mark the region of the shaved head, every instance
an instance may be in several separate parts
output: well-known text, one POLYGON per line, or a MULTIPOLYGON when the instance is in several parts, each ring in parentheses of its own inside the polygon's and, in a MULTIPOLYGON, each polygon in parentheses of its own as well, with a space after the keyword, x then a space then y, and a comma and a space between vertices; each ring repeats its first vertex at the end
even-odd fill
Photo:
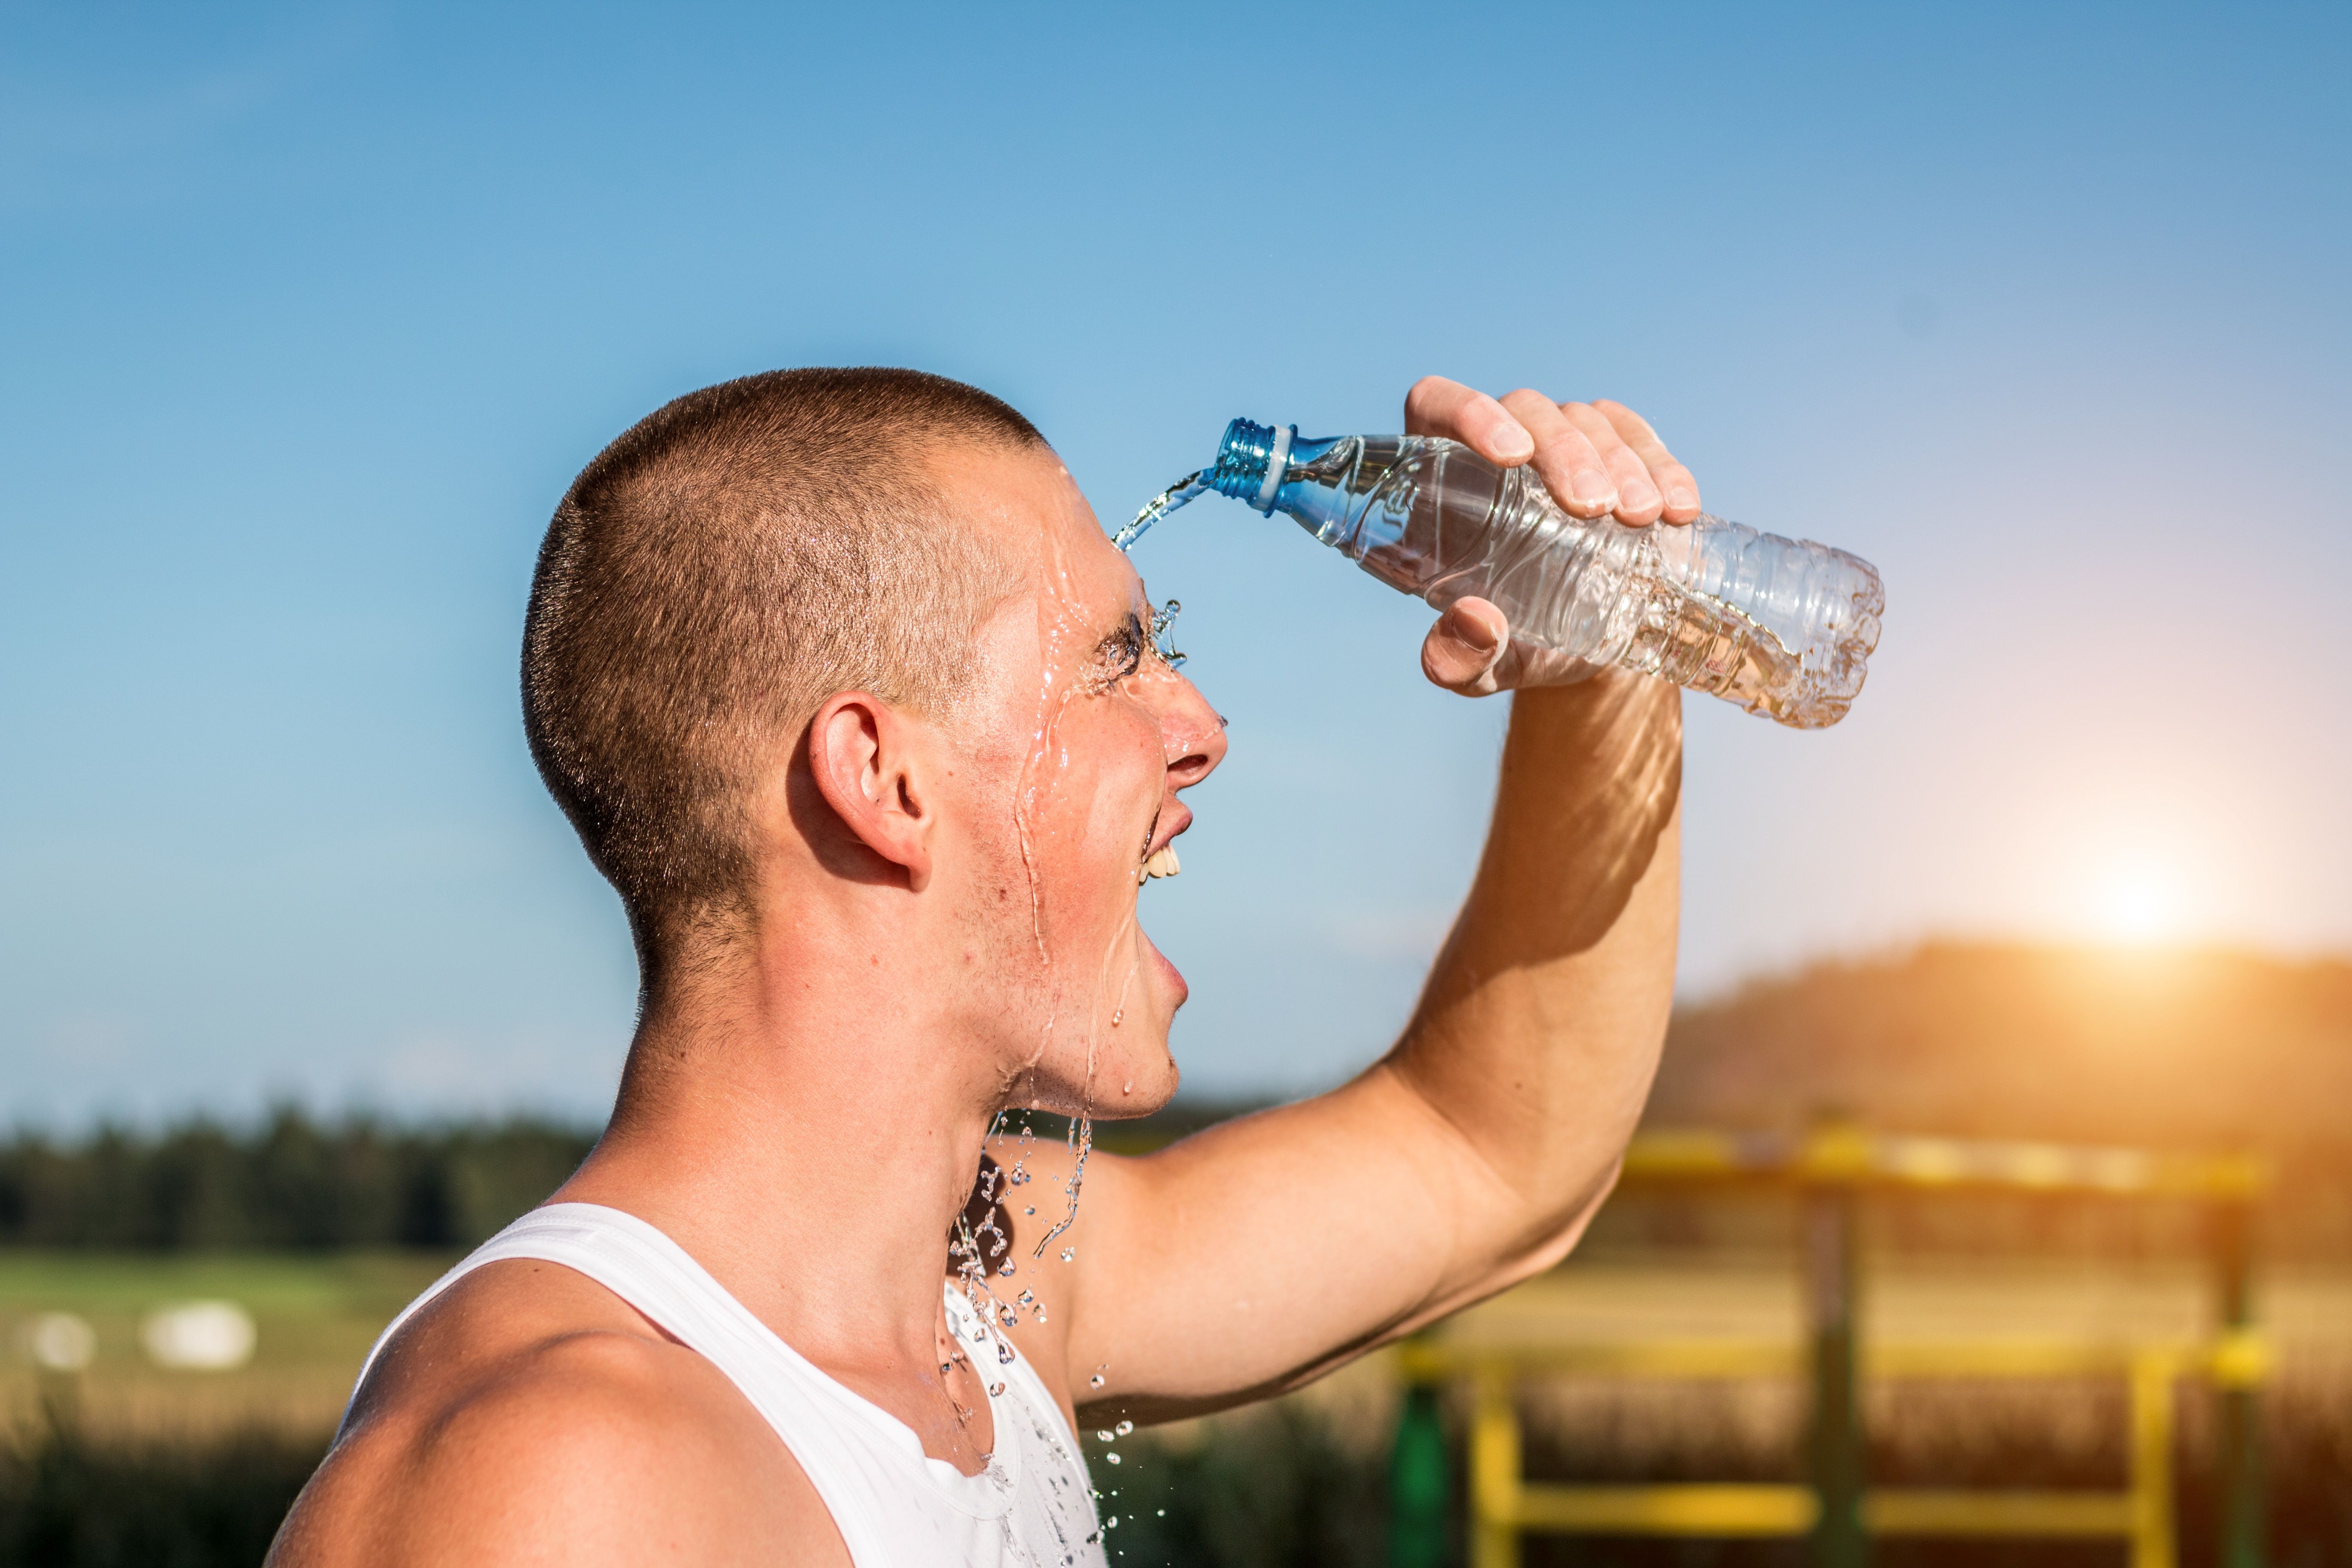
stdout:
POLYGON ((948 716, 972 682, 977 629, 1020 583, 1021 543, 996 540, 961 517, 931 459, 954 445, 1043 450, 1045 440, 1023 416, 992 395, 942 377, 896 369, 805 369, 753 375, 684 395, 613 441, 577 478, 556 511, 539 557, 526 624, 521 680, 526 731, 541 776, 627 910, 648 974, 666 947, 688 930, 725 930, 749 907, 752 849, 747 807, 761 779, 788 757, 813 713, 833 693, 857 689, 914 711, 948 716))

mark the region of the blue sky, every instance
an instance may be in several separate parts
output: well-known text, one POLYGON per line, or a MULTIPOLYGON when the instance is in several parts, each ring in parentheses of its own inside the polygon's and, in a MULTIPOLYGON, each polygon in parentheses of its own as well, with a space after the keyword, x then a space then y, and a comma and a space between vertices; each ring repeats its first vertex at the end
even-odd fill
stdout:
MULTIPOLYGON (((987 385, 1034 416, 1109 520, 1202 458, 1236 413, 1326 433, 1390 429, 1416 374, 1622 399, 1651 416, 1724 515, 1863 552, 1888 580, 1885 642, 1852 719, 1804 735, 1692 700, 1684 990, 1933 933, 2208 939, 2300 954, 2352 949, 2346 437, 2352 411, 2352 20, 2336 6, 1194 8, 1183 9, 0 5, 0 1119, 251 1110, 274 1093, 406 1110, 600 1107, 625 1045, 635 984, 621 919, 531 775, 515 715, 516 637, 535 542, 569 476, 632 419, 696 384, 783 363, 913 363, 987 385)), ((1425 689, 1412 657, 1423 615, 1277 523, 1204 501, 1138 550, 1236 745, 1146 921, 1195 985, 1175 1042, 1195 1089, 1278 1093, 1326 1082, 1378 1052, 1401 1018, 1476 850, 1503 710, 1425 689)))

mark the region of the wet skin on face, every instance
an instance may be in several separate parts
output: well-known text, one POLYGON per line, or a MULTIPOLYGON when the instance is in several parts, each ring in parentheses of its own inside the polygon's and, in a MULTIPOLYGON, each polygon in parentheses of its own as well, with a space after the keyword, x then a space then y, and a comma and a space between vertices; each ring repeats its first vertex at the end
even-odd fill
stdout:
POLYGON ((980 949, 990 955, 1006 1104, 1115 1117, 1147 1114, 1172 1096, 1179 1075, 1166 1046, 1170 1022, 1187 994, 1182 977, 1142 931, 1136 917, 1144 862, 1190 826, 1193 813, 1178 796, 1213 770, 1226 752, 1222 723, 1197 689, 1162 658, 1150 633, 1151 609, 1140 577, 1108 540, 1076 485, 1052 453, 957 450, 942 456, 943 475, 969 523, 1013 544, 1024 584, 991 618, 979 637, 979 681, 964 722, 973 775, 961 799, 972 828, 973 881, 967 890, 980 949))

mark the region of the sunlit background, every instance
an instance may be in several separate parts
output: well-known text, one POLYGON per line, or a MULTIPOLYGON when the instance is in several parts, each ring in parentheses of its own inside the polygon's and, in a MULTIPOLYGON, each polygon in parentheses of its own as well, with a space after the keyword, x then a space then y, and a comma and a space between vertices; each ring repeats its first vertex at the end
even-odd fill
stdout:
MULTIPOLYGON (((1828 954, 1887 952, 1936 934, 2313 955, 2352 950, 2352 699, 2346 695, 2352 517, 2341 454, 2352 418, 2352 22, 2341 7, 1188 7, 1151 16, 1087 10, 358 5, 0 8, 0 1119, 68 1126, 299 1098, 324 1109, 599 1110, 627 1037, 635 982, 621 917, 532 777, 515 713, 516 637, 537 536, 569 477, 627 423, 679 392, 739 373, 805 363, 911 363, 994 389, 1038 421, 1109 521, 1202 459, 1234 414, 1327 432, 1391 430, 1415 375, 1622 399, 1650 415, 1726 515, 1864 553, 1888 582, 1885 641, 1850 721, 1802 735, 1692 700, 1684 992, 1697 997, 1828 954)), ((1195 1090, 1244 1097, 1321 1085, 1377 1053, 1400 1021, 1475 853, 1504 709, 1428 690, 1413 658, 1425 612, 1239 506, 1204 501, 1151 535, 1136 554, 1235 741, 1171 882, 1145 894, 1147 924, 1194 984, 1176 1046, 1195 1090)))

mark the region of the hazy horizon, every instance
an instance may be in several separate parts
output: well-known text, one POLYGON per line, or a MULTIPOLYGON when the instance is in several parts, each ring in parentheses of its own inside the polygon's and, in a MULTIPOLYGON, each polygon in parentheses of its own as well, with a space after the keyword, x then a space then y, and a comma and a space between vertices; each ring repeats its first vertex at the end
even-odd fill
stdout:
MULTIPOLYGON (((2165 999, 2135 1004, 2120 1035, 2145 1033, 2153 1016, 2179 1000, 2179 983, 2185 974, 2200 985, 2248 967, 2263 970, 2291 996, 2297 983, 2333 968, 2352 983, 2352 952, 2296 954, 2227 945, 2042 942, 1934 935, 1867 952, 1818 953, 1795 965, 1745 973, 1702 995, 1676 994, 1675 1026, 1722 1030, 1722 1019, 1793 994, 1829 993, 1857 979, 1877 982, 1929 965, 2023 963, 2034 970, 2052 959, 2076 967, 2073 980, 2092 993, 2131 984, 2129 972, 2153 964, 2166 966, 2166 978, 2154 994, 2165 999)), ((19 1118, 0 1124, 0 1138, 30 1135, 74 1140, 105 1126, 141 1134, 201 1121, 237 1132, 253 1132, 287 1110, 325 1125, 360 1118, 396 1130, 509 1120, 544 1120, 567 1128, 601 1126, 607 1106, 561 1097, 489 1103, 408 1106, 367 1098, 320 1099, 289 1088, 234 1106, 183 1105, 127 1113, 100 1106, 66 1119, 19 1118)), ((1331 1086, 1328 1083, 1274 1083, 1253 1088, 1202 1087, 1188 1078, 1169 1108, 1180 1116, 1274 1105, 1331 1086)), ((1891 1131, 1952 1131, 1915 1116, 1886 1124, 1891 1131)), ((1754 1118, 1713 1116, 1709 1124, 1749 1126, 1754 1118)), ((1951 1113, 1981 1114, 1979 1106, 1953 1104, 1951 1113)), ((1987 994, 1979 1004, 2013 1002, 2015 998, 1987 994)), ((1691 1118, 1668 1116, 1667 1125, 1684 1125, 1691 1118)), ((2035 1135, 2008 1127, 2006 1136, 2035 1135)), ((2273 1053, 2281 1042, 2262 1041, 2273 1053)))

